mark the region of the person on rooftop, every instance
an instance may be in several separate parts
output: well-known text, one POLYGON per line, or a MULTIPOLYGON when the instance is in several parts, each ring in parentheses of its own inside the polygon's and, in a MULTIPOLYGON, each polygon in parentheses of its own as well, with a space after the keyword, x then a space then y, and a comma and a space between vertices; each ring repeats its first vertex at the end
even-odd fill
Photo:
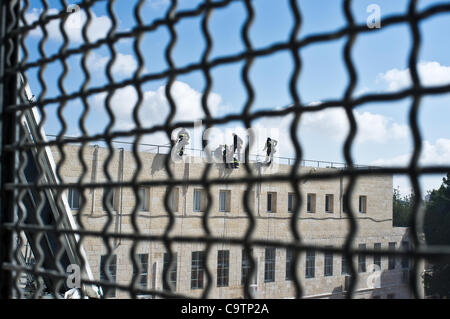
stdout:
POLYGON ((241 156, 243 141, 237 134, 233 133, 233 153, 236 153, 237 155, 237 160, 239 161, 241 160, 241 156))
POLYGON ((222 152, 222 156, 225 167, 225 168, 229 168, 229 165, 227 160, 228 158, 228 148, 226 144, 225 144, 222 152))
POLYGON ((190 137, 189 134, 185 128, 182 128, 178 134, 177 146, 178 152, 178 154, 181 158, 184 154, 185 148, 185 146, 189 144, 190 137))
POLYGON ((274 153, 276 153, 276 147, 278 143, 279 142, 275 140, 268 137, 266 142, 263 151, 266 151, 266 157, 265 162, 267 165, 271 165, 273 158, 274 153))

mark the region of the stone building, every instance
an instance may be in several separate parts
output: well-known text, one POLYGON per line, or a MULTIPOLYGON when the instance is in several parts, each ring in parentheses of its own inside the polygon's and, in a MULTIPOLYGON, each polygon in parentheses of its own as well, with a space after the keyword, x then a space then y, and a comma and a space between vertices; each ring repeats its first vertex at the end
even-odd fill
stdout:
MULTIPOLYGON (((179 185, 173 188, 167 202, 175 213, 172 226, 164 205, 167 184, 136 188, 142 200, 138 207, 132 181, 165 181, 174 179, 201 180, 205 165, 198 157, 188 157, 186 162, 169 164, 173 175, 169 177, 164 164, 166 155, 146 152, 138 152, 141 165, 140 171, 132 151, 115 149, 112 157, 108 159, 109 149, 96 146, 85 146, 81 154, 87 169, 84 173, 79 157, 80 147, 75 145, 64 147, 66 157, 59 170, 64 183, 78 182, 81 177, 82 183, 123 182, 123 186, 112 189, 110 197, 107 189, 84 189, 82 194, 76 189, 69 190, 68 199, 74 215, 81 214, 82 226, 89 230, 120 233, 124 238, 110 238, 108 245, 100 237, 86 236, 82 242, 95 278, 106 279, 102 269, 110 248, 112 256, 107 263, 113 278, 119 285, 129 285, 134 275, 138 275, 137 285, 152 290, 163 290, 162 271, 167 265, 166 248, 159 238, 166 233, 171 237, 200 237, 207 234, 202 223, 207 206, 207 192, 199 185, 179 185), (141 266, 140 272, 134 269, 130 256, 134 251, 141 266), (144 241, 134 242, 129 238, 130 233, 149 237, 144 241), (111 212, 105 207, 104 203, 110 203, 111 212), (106 162, 109 178, 103 169, 106 162), (80 206, 83 196, 86 204, 80 206)), ((302 202, 296 227, 303 243, 324 246, 342 247, 349 231, 349 219, 343 204, 343 194, 348 181, 344 176, 325 180, 304 180, 299 183, 302 202)), ((407 229, 392 226, 393 202, 392 176, 368 176, 358 178, 351 201, 358 229, 354 242, 354 248, 397 249, 409 245, 407 229)), ((292 242, 291 220, 295 197, 290 183, 273 181, 254 185, 249 190, 249 204, 256 223, 250 239, 292 242)), ((407 281, 409 264, 408 259, 367 256, 360 255, 353 260, 360 277, 354 298, 409 298, 411 294, 407 281)), ((300 253, 297 272, 305 298, 343 298, 346 287, 348 264, 341 255, 310 251, 300 253)), ((206 222, 211 235, 216 238, 244 238, 249 225, 249 214, 243 204, 243 197, 248 184, 228 183, 209 186, 212 200, 206 222)), ((207 257, 207 266, 212 276, 209 298, 243 298, 243 281, 248 274, 248 260, 241 244, 211 244, 207 257)), ((293 254, 285 249, 254 246, 251 252, 257 263, 256 277, 251 279, 256 298, 295 298, 294 284, 288 270, 293 254)), ((172 249, 176 263, 168 275, 175 292, 186 296, 202 296, 207 280, 201 260, 206 244, 193 241, 172 243, 172 249)), ((209 179, 227 180, 247 176, 245 168, 225 169, 223 163, 212 164, 208 174, 209 179)), ((292 166, 280 164, 269 167, 259 167, 251 162, 252 173, 258 175, 289 174, 292 166)), ((301 166, 300 172, 337 172, 338 168, 316 168, 301 166)), ((129 298, 128 291, 118 289, 109 291, 110 297, 129 298)), ((61 159, 58 149, 52 148, 56 163, 61 159)))

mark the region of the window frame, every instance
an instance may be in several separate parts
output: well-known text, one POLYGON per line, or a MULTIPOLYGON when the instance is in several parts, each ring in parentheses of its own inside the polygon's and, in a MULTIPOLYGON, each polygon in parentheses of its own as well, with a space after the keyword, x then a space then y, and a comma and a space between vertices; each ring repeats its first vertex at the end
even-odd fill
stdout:
POLYGON ((175 187, 171 189, 171 192, 169 196, 169 206, 173 212, 179 212, 179 187, 175 187))
MULTIPOLYGON (((176 291, 177 285, 177 276, 178 274, 177 269, 178 265, 177 252, 173 252, 172 255, 172 267, 168 269, 168 285, 172 287, 173 291, 176 291)), ((163 256, 163 270, 162 275, 163 276, 166 267, 168 267, 169 263, 168 253, 164 253, 163 256)), ((162 283, 163 290, 169 290, 169 288, 164 282, 164 278, 162 277, 162 283)))
POLYGON ((325 213, 329 214, 333 214, 334 212, 334 194, 326 194, 325 197, 325 213))
MULTIPOLYGON (((241 262, 241 285, 245 285, 246 280, 247 278, 250 274, 251 267, 250 263, 250 259, 253 255, 253 249, 250 249, 250 255, 246 253, 245 249, 242 249, 241 262)), ((250 280, 250 284, 256 284, 257 264, 255 264, 255 276, 250 280)))
POLYGON ((315 278, 315 251, 308 251, 306 252, 305 267, 305 278, 308 279, 315 278))
POLYGON ((314 251, 308 250, 307 252, 306 250, 305 269, 305 278, 308 279, 315 278, 316 274, 316 252, 314 251))
POLYGON ((349 264, 345 255, 342 255, 341 258, 341 275, 349 275, 349 264))
POLYGON ((293 262, 294 250, 287 248, 285 250, 286 255, 285 266, 285 280, 288 281, 292 281, 294 277, 294 274, 292 273, 296 271, 293 268, 293 262))
POLYGON ((203 196, 203 191, 200 189, 194 189, 193 196, 193 212, 201 212, 203 211, 202 207, 203 208, 202 202, 203 196), (198 204, 199 207, 197 208, 197 199, 196 195, 197 193, 199 203, 198 204))
POLYGON ((365 195, 360 195, 359 198, 359 203, 358 212, 362 214, 366 214, 367 212, 367 196, 365 195))
POLYGON ((264 282, 266 283, 275 282, 276 259, 276 248, 274 247, 267 247, 265 248, 264 269, 264 282))
POLYGON ((227 213, 230 212, 231 196, 231 191, 229 190, 219 190, 219 212, 223 213, 227 213), (222 195, 224 196, 223 201, 222 199, 222 195), (222 204, 224 204, 224 207, 222 207, 222 204))
POLYGON ((149 254, 147 253, 143 253, 141 254, 137 254, 138 260, 140 264, 141 268, 141 273, 137 274, 138 270, 136 266, 135 268, 133 263, 133 277, 137 276, 139 277, 138 281, 137 286, 144 289, 148 288, 148 280, 149 254), (147 260, 143 263, 142 257, 147 260))
MULTIPOLYGON (((394 255, 389 255, 388 258, 388 270, 392 270, 396 269, 396 256, 394 255)), ((388 246, 389 250, 391 250, 395 251, 396 249, 396 242, 389 242, 388 246)))
POLYGON ((266 212, 269 213, 276 213, 277 211, 277 192, 274 192, 270 191, 272 192, 267 192, 266 201, 267 199, 266 208, 266 212), (271 199, 269 202, 269 197, 269 195, 271 199), (270 202, 270 211, 269 208, 269 204, 270 202))
MULTIPOLYGON (((382 264, 382 260, 381 255, 374 255, 373 258, 373 263, 374 265, 378 265, 380 268, 381 269, 382 264)), ((382 244, 380 243, 374 243, 374 250, 381 250, 382 246, 382 244)))
MULTIPOLYGON (((106 264, 110 255, 100 255, 100 268, 99 277, 100 281, 107 281, 113 284, 116 283, 117 277, 117 255, 112 253, 111 257, 110 262, 106 264), (111 276, 112 281, 108 281, 108 278, 104 270, 105 266, 105 264, 111 276)), ((104 297, 116 297, 116 287, 112 287, 108 289, 107 293, 104 294, 104 297)), ((105 290, 107 290, 102 288, 104 292, 105 290)))
POLYGON ((69 188, 68 191, 67 197, 69 206, 71 210, 80 210, 81 206, 80 201, 81 198, 79 190, 76 188, 69 188), (77 202, 77 206, 79 207, 74 207, 74 194, 76 194, 77 202))
POLYGON ((311 214, 315 213, 316 211, 316 194, 314 193, 307 193, 306 208, 306 213, 311 214))
POLYGON ((288 213, 293 213, 294 209, 293 211, 295 197, 295 193, 290 192, 289 194, 288 192, 288 210, 287 208, 288 213))
POLYGON ((148 212, 149 210, 149 191, 148 187, 140 187, 139 189, 141 200, 139 211, 144 212, 148 212), (144 193, 141 193, 142 192, 144 193))
POLYGON ((230 259, 230 250, 218 250, 217 253, 217 281, 216 283, 217 287, 228 287, 229 285, 229 271, 230 267, 229 263, 230 259))
MULTIPOLYGON (((324 255, 324 276, 327 277, 333 276, 333 261, 334 263, 333 253, 331 252, 325 252, 324 255)), ((326 247, 329 248, 331 248, 331 246, 326 247)))
POLYGON ((191 290, 198 289, 203 289, 204 283, 205 268, 204 261, 205 255, 205 251, 192 251, 191 256, 191 290))
MULTIPOLYGON (((358 254, 358 273, 363 273, 367 272, 366 255, 367 254, 360 254, 362 253, 358 254)), ((366 244, 359 244, 359 250, 366 249, 366 244)))

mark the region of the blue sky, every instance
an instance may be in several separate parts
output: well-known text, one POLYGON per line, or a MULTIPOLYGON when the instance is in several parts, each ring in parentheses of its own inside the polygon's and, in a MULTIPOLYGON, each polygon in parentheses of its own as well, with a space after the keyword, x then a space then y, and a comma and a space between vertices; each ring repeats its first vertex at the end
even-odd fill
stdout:
MULTIPOLYGON (((412 43, 409 26, 403 24, 384 28, 358 36, 352 54, 359 80, 354 95, 394 91, 408 86, 408 58, 412 43)), ((406 165, 412 150, 412 143, 407 120, 411 100, 407 98, 396 102, 365 104, 354 111, 360 130, 352 151, 356 163, 379 165, 406 165)), ((297 88, 302 102, 308 104, 342 97, 348 81, 342 54, 346 38, 309 46, 301 50, 302 68, 297 88)), ((303 115, 298 133, 306 159, 343 161, 342 148, 348 125, 341 109, 303 115)), ((288 87, 293 67, 292 54, 288 51, 282 51, 275 54, 255 59, 249 73, 256 97, 251 111, 286 107, 292 102, 288 87)), ((450 20, 446 14, 427 19, 419 25, 423 39, 419 59, 419 68, 422 81, 426 86, 450 83, 450 33, 442 31, 450 29, 450 20)), ((424 98, 421 105, 419 123, 424 144, 422 159, 424 164, 446 164, 450 163, 449 95, 424 98)), ((288 39, 294 21, 287 0, 255 0, 253 4, 256 16, 250 32, 253 48, 263 48, 288 39)), ((245 49, 241 36, 241 28, 246 19, 246 11, 242 2, 237 1, 225 8, 214 10, 208 25, 214 42, 210 59, 239 53, 245 49)), ((243 61, 212 68, 213 87, 209 105, 215 116, 240 113, 247 98, 247 93, 241 79, 241 70, 244 65, 243 61)), ((303 20, 299 39, 316 33, 332 31, 344 27, 346 23, 340 0, 298 0, 303 20)), ((206 45, 200 28, 202 16, 184 20, 175 25, 178 39, 172 55, 176 66, 180 67, 199 62, 206 45)), ((199 101, 205 84, 203 72, 197 71, 178 77, 172 91, 179 107, 176 120, 194 120, 203 117, 199 101)), ((167 27, 160 27, 156 31, 144 34, 140 48, 145 60, 144 74, 159 72, 168 68, 164 55, 170 36, 167 27)), ((145 93, 142 115, 145 126, 163 123, 168 110, 164 95, 165 79, 146 83, 141 87, 145 93)), ((353 2, 352 11, 358 23, 364 23, 369 15, 366 8, 371 4, 379 5, 382 17, 406 12, 409 0, 359 0, 353 2)), ((114 80, 119 81, 132 77, 137 66, 132 40, 121 40, 114 45, 119 55, 113 70, 114 80)), ((131 115, 135 99, 135 89, 129 86, 113 96, 113 107, 118 119, 115 129, 129 129, 133 127, 131 115)), ((92 79, 89 87, 98 87, 106 84, 105 68, 110 56, 109 48, 103 46, 90 52, 88 64, 92 79)), ((109 121, 104 109, 104 93, 90 97, 91 111, 86 122, 89 133, 101 133, 109 121)), ((279 129, 280 146, 278 156, 293 156, 293 150, 286 135, 292 117, 288 117, 256 121, 255 126, 279 129)), ((89 34, 91 40, 99 39, 108 32, 110 24, 104 0, 91 7, 94 18, 89 34)), ((64 82, 64 88, 68 93, 79 91, 84 78, 80 65, 81 54, 68 58, 69 73, 64 82)), ((135 1, 117 0, 114 8, 119 23, 117 32, 128 30, 135 26, 133 15, 135 1)), ((164 17, 170 3, 166 0, 148 0, 141 10, 141 18, 148 25, 155 19, 164 17)), ((79 135, 78 119, 83 109, 81 100, 73 100, 64 107, 64 116, 68 125, 67 135, 79 135)), ((57 61, 48 65, 43 75, 48 86, 45 98, 59 95, 58 78, 62 71, 61 63, 57 61)), ((43 46, 47 57, 57 53, 62 43, 57 22, 48 25, 49 39, 43 46)), ((50 134, 58 134, 61 128, 56 113, 59 105, 48 105, 45 130, 50 134)), ((35 61, 40 56, 36 46, 42 39, 41 31, 35 30, 27 36, 28 62, 35 61)), ((39 18, 42 1, 31 0, 27 15, 27 23, 39 18)), ((37 97, 43 92, 37 77, 37 69, 30 69, 27 74, 33 92, 37 97)), ((430 176, 421 180, 425 191, 440 186, 441 176, 430 176)), ((78 29, 69 29, 70 47, 78 47, 81 43, 78 29)), ((178 10, 194 9, 201 1, 179 0, 178 10)), ((166 144, 167 140, 160 134, 145 137, 144 142, 166 144)), ((394 184, 407 193, 409 187, 407 179, 395 178, 394 184)), ((421 0, 419 4, 420 10, 444 1, 421 0)), ((47 1, 52 10, 64 10, 59 1, 47 1)), ((230 129, 243 124, 233 122, 222 127, 230 129)), ((193 141, 194 147, 200 147, 200 141, 193 141)))

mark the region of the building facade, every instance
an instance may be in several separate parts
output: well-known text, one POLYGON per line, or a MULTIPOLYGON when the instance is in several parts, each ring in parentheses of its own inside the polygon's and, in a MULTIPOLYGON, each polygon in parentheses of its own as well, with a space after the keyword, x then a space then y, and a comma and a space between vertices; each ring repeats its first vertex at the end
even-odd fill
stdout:
MULTIPOLYGON (((82 242, 95 278, 106 279, 104 270, 106 263, 114 281, 120 285, 129 285, 135 276, 137 287, 160 291, 166 288, 162 279, 163 268, 168 266, 168 257, 166 248, 160 239, 165 233, 170 237, 200 237, 207 234, 203 221, 214 238, 242 238, 247 234, 250 213, 256 223, 250 239, 295 243, 291 226, 295 197, 291 184, 286 182, 271 182, 249 185, 245 183, 226 183, 227 179, 246 177, 247 173, 243 165, 238 169, 226 169, 222 163, 212 164, 208 172, 208 179, 224 180, 223 184, 209 185, 211 200, 208 204, 207 190, 200 185, 179 185, 173 188, 166 201, 173 211, 173 224, 169 223, 170 219, 164 205, 167 186, 162 183, 136 189, 127 186, 133 181, 201 180, 206 165, 198 158, 189 158, 186 162, 170 163, 171 175, 166 171, 164 154, 138 152, 140 166, 131 151, 118 149, 108 158, 109 149, 95 146, 85 146, 82 150, 76 145, 64 147, 66 158, 62 163, 58 148, 51 148, 63 183, 82 183, 121 182, 122 186, 108 190, 100 188, 83 189, 82 193, 75 188, 68 191, 69 204, 85 229, 120 234, 124 237, 112 237, 106 242, 99 236, 85 236, 82 242), (130 257, 134 252, 142 268, 133 267, 130 257), (247 188, 250 212, 246 212, 243 197, 247 188), (131 239, 134 234, 145 235, 147 240, 135 242, 131 239), (136 191, 140 194, 141 201, 137 206, 136 191), (209 210, 204 220, 209 203, 209 210), (112 258, 105 258, 110 253, 112 258)), ((205 266, 207 266, 212 276, 209 298, 244 298, 243 286, 249 271, 248 257, 243 250, 243 246, 230 243, 211 244, 208 251, 206 265, 202 263, 206 245, 195 240, 188 242, 173 242, 171 247, 174 254, 174 262, 169 272, 169 279, 174 291, 185 296, 201 297, 206 285, 205 266)), ((349 232, 349 218, 343 203, 343 196, 348 180, 344 176, 331 179, 302 180, 299 184, 302 199, 296 227, 303 244, 341 248, 349 232)), ((392 176, 362 176, 357 179, 351 202, 358 229, 352 245, 356 248, 395 249, 407 247, 410 243, 406 228, 392 227, 393 203, 392 176)), ((359 255, 353 261, 360 276, 354 298, 411 298, 408 282, 409 261, 405 259, 359 255)), ((344 298, 348 273, 348 263, 342 255, 311 251, 300 253, 296 272, 302 286, 304 298, 344 298)), ((257 264, 255 277, 251 278, 252 290, 257 298, 295 298, 294 279, 289 271, 292 260, 292 252, 284 248, 253 246, 252 255, 257 264)), ((293 166, 279 164, 263 168, 251 162, 252 174, 269 177, 275 174, 289 174, 293 166)), ((300 172, 337 172, 337 168, 299 167, 300 172)), ((108 292, 109 297, 128 298, 130 294, 126 290, 116 289, 108 292)))

